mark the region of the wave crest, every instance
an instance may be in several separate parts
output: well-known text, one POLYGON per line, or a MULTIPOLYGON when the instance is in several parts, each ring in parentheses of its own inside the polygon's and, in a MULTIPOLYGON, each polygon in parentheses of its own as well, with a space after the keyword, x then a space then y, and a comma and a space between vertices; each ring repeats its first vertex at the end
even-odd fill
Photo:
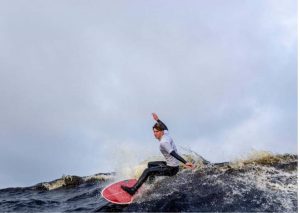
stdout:
POLYGON ((111 179, 114 174, 115 173, 100 173, 94 175, 82 177, 71 175, 66 175, 68 176, 63 175, 62 178, 57 179, 53 181, 40 183, 32 187, 33 188, 39 190, 53 190, 61 188, 70 188, 75 187, 84 183, 92 183, 105 181, 109 179, 111 179))

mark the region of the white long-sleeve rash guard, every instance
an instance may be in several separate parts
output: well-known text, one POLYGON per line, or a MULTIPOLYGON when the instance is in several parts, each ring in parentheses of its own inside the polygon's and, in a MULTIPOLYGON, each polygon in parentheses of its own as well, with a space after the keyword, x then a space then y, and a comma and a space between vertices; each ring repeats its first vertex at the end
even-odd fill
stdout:
POLYGON ((187 162, 177 153, 177 149, 173 140, 170 136, 167 127, 162 121, 158 120, 157 121, 159 124, 164 130, 164 134, 160 140, 160 150, 161 152, 164 156, 166 160, 168 166, 176 167, 179 165, 178 161, 180 161, 185 164, 187 162))

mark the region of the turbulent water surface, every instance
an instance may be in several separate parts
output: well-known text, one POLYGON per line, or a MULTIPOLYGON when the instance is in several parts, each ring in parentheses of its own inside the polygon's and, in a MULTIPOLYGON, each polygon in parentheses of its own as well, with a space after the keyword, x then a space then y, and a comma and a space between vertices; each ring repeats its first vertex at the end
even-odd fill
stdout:
POLYGON ((268 211, 277 212, 297 211, 298 206, 297 193, 297 155, 274 155, 269 153, 261 152, 246 159, 232 162, 213 164, 210 163, 194 153, 184 156, 198 165, 194 171, 182 169, 176 176, 170 177, 163 177, 157 178, 153 184, 146 183, 136 197, 135 202, 126 206, 122 206, 108 203, 100 195, 101 189, 115 180, 115 174, 103 173, 86 177, 68 176, 46 183, 41 183, 31 187, 0 189, 0 211, 11 212, 43 212, 63 212, 82 211, 86 212, 119 211, 133 212, 140 211, 195 211, 199 212, 220 211, 228 212, 230 211, 251 212, 255 211, 264 212, 268 211))

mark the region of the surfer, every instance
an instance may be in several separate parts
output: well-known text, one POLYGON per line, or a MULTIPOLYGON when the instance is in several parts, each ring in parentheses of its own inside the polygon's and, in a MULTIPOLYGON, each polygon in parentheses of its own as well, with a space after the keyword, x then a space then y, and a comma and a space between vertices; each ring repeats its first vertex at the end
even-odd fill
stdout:
POLYGON ((153 132, 156 139, 158 139, 159 143, 160 150, 164 157, 166 161, 156 161, 148 163, 148 168, 144 170, 142 174, 139 178, 135 185, 131 187, 129 187, 122 185, 121 186, 122 189, 131 195, 134 195, 136 192, 147 179, 149 176, 152 180, 156 176, 172 176, 176 175, 179 170, 179 161, 183 163, 185 168, 194 168, 194 165, 192 163, 188 162, 179 155, 176 148, 175 144, 173 140, 169 135, 167 126, 159 119, 156 113, 152 113, 153 118, 156 122, 153 128, 153 132))

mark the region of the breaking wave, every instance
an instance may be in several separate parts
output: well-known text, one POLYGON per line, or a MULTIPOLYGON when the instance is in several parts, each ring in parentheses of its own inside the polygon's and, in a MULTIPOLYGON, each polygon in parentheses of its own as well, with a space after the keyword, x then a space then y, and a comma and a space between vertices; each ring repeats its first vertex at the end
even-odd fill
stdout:
MULTIPOLYGON (((135 212, 140 211, 147 212, 170 211, 174 212, 183 211, 212 212, 210 211, 227 212, 237 211, 244 212, 278 212, 297 211, 298 205, 297 193, 298 189, 298 156, 290 154, 279 155, 268 152, 254 152, 243 158, 231 162, 213 163, 206 160, 195 152, 190 151, 183 156, 197 166, 193 171, 181 168, 180 172, 172 177, 158 177, 153 184, 145 183, 141 191, 136 197, 135 202, 127 206, 123 206, 107 203, 100 195, 102 188, 121 177, 115 173, 103 173, 82 177, 69 175, 49 182, 40 183, 30 187, 9 188, 0 190, 0 210, 7 212, 22 212, 27 211, 31 212, 54 211, 64 212, 77 211, 91 211, 95 212, 102 211, 116 211, 135 212)), ((145 167, 146 161, 135 167, 130 176, 138 177, 145 167)))

